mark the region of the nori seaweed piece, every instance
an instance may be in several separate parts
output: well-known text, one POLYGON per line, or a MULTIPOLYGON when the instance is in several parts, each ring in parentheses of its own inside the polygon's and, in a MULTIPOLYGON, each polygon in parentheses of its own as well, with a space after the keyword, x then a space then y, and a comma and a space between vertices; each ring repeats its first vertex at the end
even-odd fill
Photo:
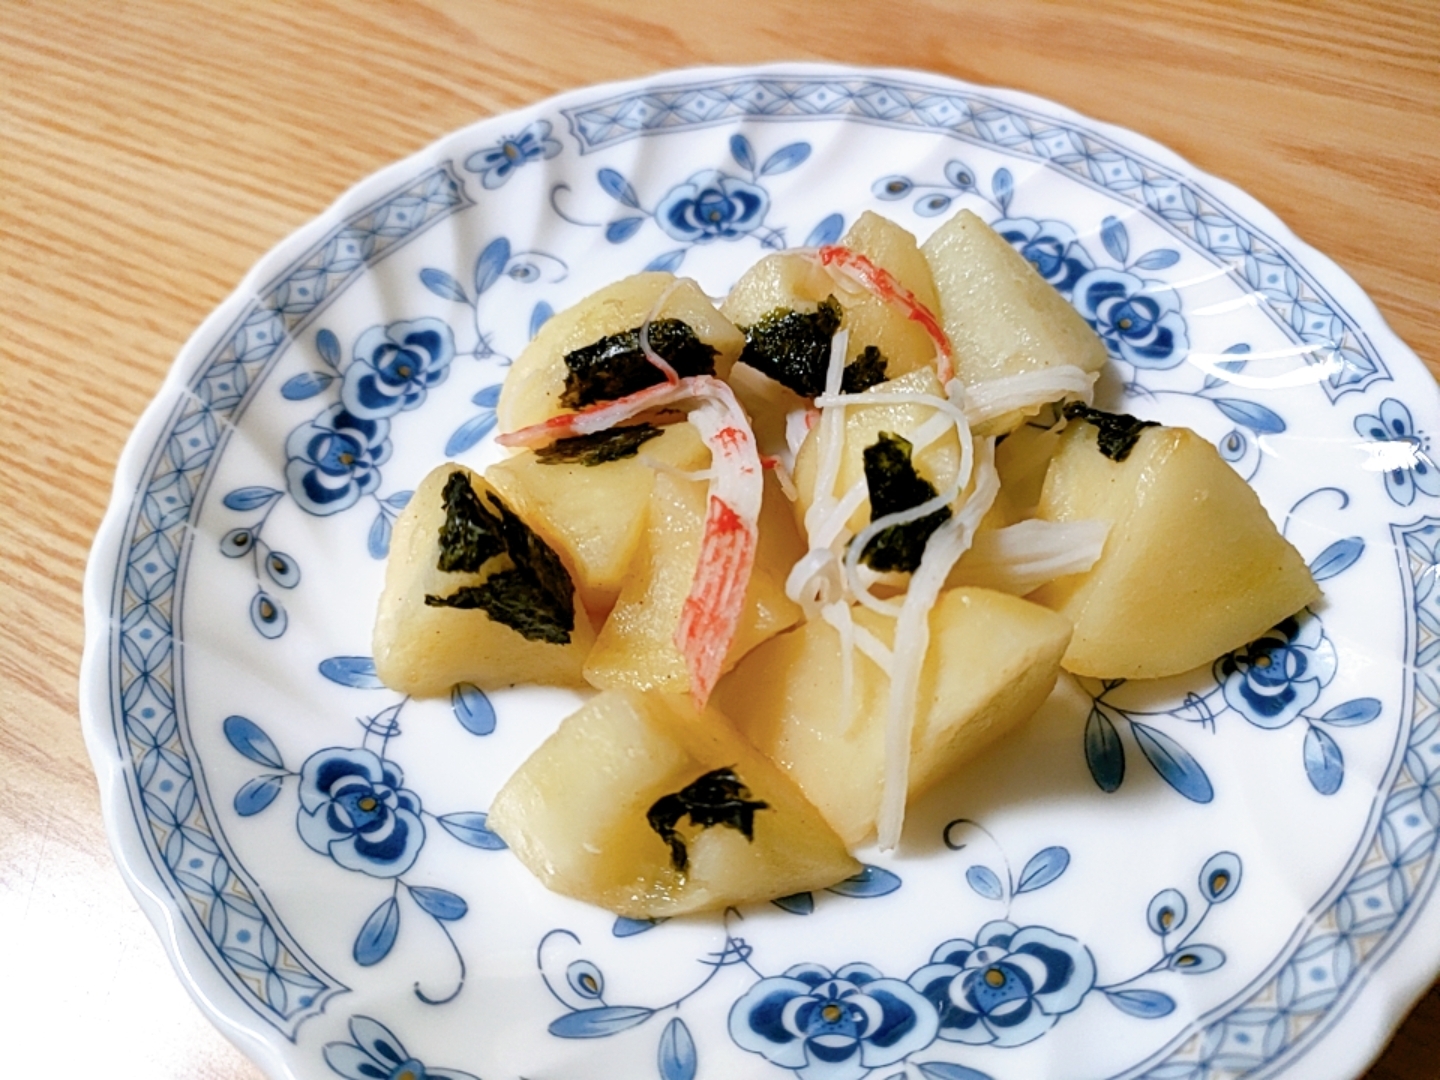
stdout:
POLYGON ((483 610, 492 620, 512 628, 527 639, 562 645, 570 643, 575 617, 573 582, 557 554, 495 495, 489 495, 490 509, 479 500, 464 473, 457 470, 446 483, 447 525, 442 530, 442 551, 439 569, 451 572, 476 572, 484 561, 504 551, 514 566, 494 572, 478 585, 461 587, 448 596, 425 595, 426 605, 483 610), (459 565, 447 566, 444 544, 452 505, 464 508, 461 534, 459 565), (485 545, 496 544, 495 549, 475 563, 472 556, 477 546, 463 546, 473 536, 485 536, 485 545))
POLYGON ((500 523, 483 507, 465 472, 456 469, 448 478, 442 494, 446 515, 445 521, 439 532, 440 551, 437 568, 446 572, 477 572, 487 560, 505 551, 505 542, 500 530, 500 523))
MULTIPOLYGON (((580 409, 598 402, 614 400, 664 381, 666 376, 646 356, 640 346, 641 326, 607 336, 565 355, 564 361, 568 369, 560 402, 565 408, 580 409)), ((689 325, 677 319, 656 319, 649 323, 648 339, 651 349, 664 359, 682 377, 714 374, 717 350, 700 340, 689 325)))
POLYGON ((877 346, 872 344, 866 346, 860 354, 843 368, 842 375, 841 392, 845 394, 855 394, 886 381, 888 362, 877 346))
POLYGON ((637 455, 643 443, 662 434, 661 429, 647 422, 588 434, 559 439, 551 444, 536 451, 536 459, 542 464, 577 463, 586 466, 593 466, 637 455))
MULTIPOLYGON (((912 460, 913 443, 901 436, 881 431, 876 442, 863 451, 864 468, 871 506, 870 517, 872 522, 886 515, 910 509, 931 499, 937 494, 934 486, 918 474, 912 460)), ((952 514, 947 505, 913 521, 888 527, 873 537, 862 552, 860 559, 877 572, 913 572, 919 567, 928 539, 952 514)))
POLYGON ((751 326, 742 328, 746 338, 746 344, 739 359, 802 396, 815 397, 824 391, 831 350, 831 340, 842 322, 843 310, 833 294, 820 303, 816 311, 807 313, 785 308, 777 308, 767 313, 751 326))
POLYGON ((748 841, 753 842, 754 819, 756 811, 769 808, 766 802, 751 800, 749 790, 731 768, 726 767, 706 773, 678 792, 661 797, 647 811, 647 820, 651 828, 670 846, 672 865, 676 871, 684 872, 688 865, 688 852, 685 841, 676 828, 682 818, 688 814, 691 824, 703 829, 721 825, 740 831, 748 841))
POLYGON ((1095 426, 1098 432, 1098 448, 1103 455, 1115 462, 1123 462, 1133 450, 1144 428, 1161 426, 1155 421, 1141 420, 1129 414, 1113 414, 1089 407, 1079 402, 1072 402, 1064 407, 1064 416, 1070 420, 1081 419, 1095 426))

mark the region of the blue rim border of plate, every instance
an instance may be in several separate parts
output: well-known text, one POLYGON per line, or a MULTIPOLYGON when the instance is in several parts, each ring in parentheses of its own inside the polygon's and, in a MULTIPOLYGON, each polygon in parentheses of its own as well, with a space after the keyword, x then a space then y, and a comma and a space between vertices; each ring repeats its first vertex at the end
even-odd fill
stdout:
MULTIPOLYGON (((178 663, 167 601, 182 594, 191 523, 229 429, 295 333, 362 271, 451 214, 474 204, 449 161, 435 163, 448 138, 371 179, 411 178, 319 233, 355 195, 346 196, 306 234, 315 239, 233 316, 228 304, 198 331, 181 355, 194 354, 196 341, 215 340, 182 383, 174 373, 151 410, 163 409, 160 438, 140 444, 156 419, 148 413, 133 435, 95 551, 125 517, 111 568, 93 558, 87 579, 87 647, 82 679, 89 686, 103 667, 105 720, 82 694, 87 736, 98 773, 113 768, 123 779, 124 805, 162 887, 193 940, 242 1003, 293 1043, 300 1025, 346 988, 319 970, 274 918, 262 891, 230 854, 223 836, 207 824, 210 802, 183 723, 183 666, 178 663), (221 899, 255 930, 257 965, 248 966, 213 938, 200 909, 221 899), (253 983, 270 977, 310 990, 301 1008, 283 1016, 255 994, 253 983), (177 871, 199 857, 211 880, 177 871), (126 486, 126 462, 139 477, 126 486)), ((1264 242, 1264 253, 1297 273, 1284 332, 1303 342, 1305 304, 1318 304, 1344 324, 1353 361, 1324 383, 1331 400, 1391 376, 1365 330, 1299 262, 1333 265, 1297 240, 1281 246, 1207 189, 1227 187, 1147 140, 1014 92, 991 90, 924 73, 782 64, 772 68, 691 70, 572 92, 484 124, 514 123, 514 116, 561 111, 583 153, 641 135, 731 122, 834 119, 929 131, 1053 164, 1161 219, 1183 241, 1221 260, 1238 252, 1200 239, 1206 215, 1264 242), (1171 215, 1151 197, 1160 189, 1181 197, 1181 214, 1171 215), (1070 161, 1053 152, 1069 139, 1070 161), (571 98, 587 105, 558 108, 571 98)), ((1215 1067, 1259 1077, 1289 1066, 1342 1017, 1379 963, 1398 945, 1434 890, 1440 833, 1432 813, 1428 835, 1397 847, 1402 811, 1434 794, 1440 764, 1426 776, 1424 747, 1438 725, 1434 686, 1418 663, 1424 635, 1413 564, 1400 566, 1406 599, 1405 658, 1416 673, 1404 688, 1403 715, 1408 717, 1356 853, 1288 945, 1251 986, 1188 1027, 1162 1051, 1117 1075, 1152 1080, 1197 1080, 1215 1067), (1361 960, 1321 999, 1295 998, 1299 969, 1362 939, 1361 960), (1357 894, 1381 886, 1392 902, 1397 883, 1404 900, 1357 924, 1349 915, 1357 894), (1288 1018, 1318 1015, 1312 1024, 1287 1025, 1288 1018)), ((1404 560, 1405 537, 1440 528, 1440 518, 1390 528, 1404 560)), ((122 868, 128 866, 111 818, 111 836, 122 868)), ((168 914, 172 955, 184 967, 168 914)), ((1440 597, 1428 597, 1429 616, 1440 616, 1440 597)), ((1366 319, 1384 325, 1369 301, 1366 319)))

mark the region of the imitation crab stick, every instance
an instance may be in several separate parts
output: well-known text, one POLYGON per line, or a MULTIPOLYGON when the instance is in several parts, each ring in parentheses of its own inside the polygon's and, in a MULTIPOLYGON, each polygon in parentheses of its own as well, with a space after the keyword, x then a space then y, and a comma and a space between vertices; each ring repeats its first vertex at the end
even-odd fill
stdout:
POLYGON ((952 346, 937 317, 888 271, 860 253, 839 245, 827 245, 819 248, 815 255, 822 266, 844 276, 878 297, 904 311, 909 319, 920 324, 934 342, 937 355, 937 376, 943 385, 954 377, 952 346))
POLYGON ((685 660, 692 698, 702 708, 712 692, 736 632, 754 563, 758 540, 758 520, 763 493, 763 469, 750 422, 727 383, 711 376, 693 376, 657 384, 575 413, 562 414, 497 438, 503 446, 540 448, 562 438, 604 431, 653 408, 696 402, 688 418, 712 453, 707 510, 695 577, 683 607, 674 642, 685 660))

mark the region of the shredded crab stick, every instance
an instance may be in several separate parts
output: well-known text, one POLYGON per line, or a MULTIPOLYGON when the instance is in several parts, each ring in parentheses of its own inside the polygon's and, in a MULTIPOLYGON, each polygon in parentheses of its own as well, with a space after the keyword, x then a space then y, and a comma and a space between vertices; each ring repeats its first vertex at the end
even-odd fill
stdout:
POLYGON ((848 278, 880 298, 902 309, 909 318, 922 326, 935 344, 937 355, 937 374, 941 383, 948 383, 954 376, 952 347, 937 317, 891 274, 864 255, 839 245, 827 245, 819 248, 815 255, 821 265, 848 278))
POLYGON ((712 376, 693 376, 650 386, 629 395, 579 412, 557 415, 539 423, 497 437, 500 444, 513 447, 541 447, 561 438, 604 431, 653 408, 685 402, 699 402, 687 417, 712 453, 706 518, 695 579, 685 601, 675 642, 685 660, 691 693, 697 707, 703 707, 715 685, 737 628, 753 566, 758 540, 758 519, 763 493, 763 469, 749 420, 727 384, 712 376))

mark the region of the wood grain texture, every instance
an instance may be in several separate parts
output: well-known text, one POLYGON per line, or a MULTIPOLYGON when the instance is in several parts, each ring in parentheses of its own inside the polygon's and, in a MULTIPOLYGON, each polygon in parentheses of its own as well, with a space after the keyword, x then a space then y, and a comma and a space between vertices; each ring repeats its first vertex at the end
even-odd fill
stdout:
MULTIPOLYGON (((262 254, 359 179, 455 128, 568 88, 680 66, 809 59, 918 68, 1029 91, 1147 135, 1252 194, 1360 281, 1401 337, 1440 373, 1440 5, 1430 2, 1226 3, 1215 0, 1111 0, 1106 4, 1003 0, 873 3, 739 0, 685 10, 660 0, 536 0, 525 5, 486 0, 234 4, 217 0, 140 0, 111 3, 0 1, 0 645, 0 958, 0 1027, 24 1036, 7 1040, 3 1059, 14 1073, 234 1080, 260 1075, 191 1005, 110 860, 77 716, 76 675, 83 637, 80 580, 123 442, 184 340, 262 254)), ((1368 1075, 1370 1080, 1432 1080, 1440 1071, 1440 994, 1430 993, 1368 1075)))

